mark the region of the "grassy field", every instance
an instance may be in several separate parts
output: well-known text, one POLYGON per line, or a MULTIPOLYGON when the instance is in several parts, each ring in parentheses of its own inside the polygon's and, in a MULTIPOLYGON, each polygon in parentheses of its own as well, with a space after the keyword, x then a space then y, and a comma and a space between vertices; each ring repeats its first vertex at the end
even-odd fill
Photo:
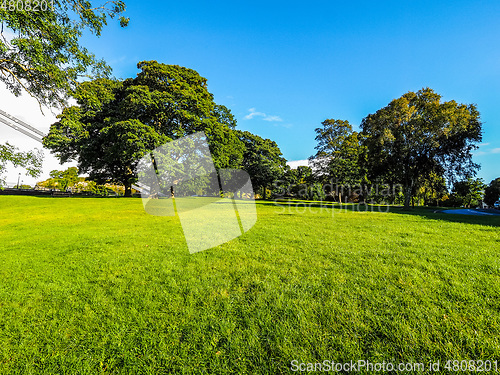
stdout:
POLYGON ((321 209, 313 204, 277 207, 271 202, 258 202, 258 223, 241 237, 213 249, 190 255, 177 217, 156 217, 145 214, 140 199, 104 198, 49 198, 0 196, 0 373, 165 374, 171 373, 258 374, 291 373, 291 361, 307 362, 365 360, 373 362, 422 362, 470 359, 500 360, 500 217, 478 217, 440 214, 426 208, 405 212, 393 207, 392 213, 354 212, 349 209, 321 209))

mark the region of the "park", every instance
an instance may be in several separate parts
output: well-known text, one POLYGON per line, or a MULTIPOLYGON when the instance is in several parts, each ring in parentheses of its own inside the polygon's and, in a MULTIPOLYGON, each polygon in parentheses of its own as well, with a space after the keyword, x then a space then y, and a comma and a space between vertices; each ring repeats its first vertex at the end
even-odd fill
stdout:
POLYGON ((352 358, 399 362, 445 359, 495 358, 498 354, 497 338, 500 330, 498 257, 495 251, 500 244, 500 218, 439 214, 423 207, 407 213, 395 208, 390 213, 349 211, 338 207, 295 211, 293 203, 285 210, 267 202, 257 202, 258 222, 245 235, 211 250, 189 255, 177 218, 151 216, 144 212, 140 199, 106 198, 66 198, 2 196, 1 242, 0 247, 1 271, 2 372, 9 373, 22 367, 34 372, 58 373, 68 369, 76 373, 114 372, 127 373, 183 373, 194 369, 201 373, 286 373, 290 361, 315 362, 320 358, 347 361, 352 358))
MULTIPOLYGON (((376 100, 365 106, 362 91, 356 91, 357 120, 347 111, 341 112, 339 96, 314 117, 303 94, 301 111, 310 115, 299 130, 272 111, 244 107, 233 96, 219 94, 227 68, 222 76, 191 55, 193 65, 162 60, 165 56, 128 59, 127 73, 112 76, 112 67, 120 67, 120 58, 108 63, 87 50, 88 35, 114 38, 148 19, 131 0, 132 16, 128 19, 124 1, 111 1, 96 7, 79 0, 60 0, 35 12, 23 2, 0 7, 0 94, 34 98, 39 111, 55 115, 46 128, 28 120, 28 115, 0 103, 0 374, 284 374, 301 372, 405 373, 500 372, 500 172, 494 158, 498 152, 494 113, 477 91, 465 97, 457 87, 432 78, 415 88, 401 78, 391 94, 375 92, 376 100), (46 158, 55 159, 61 167, 47 169, 46 158), (202 76, 200 67, 214 74, 202 76), (25 147, 28 137, 35 147, 25 147)), ((186 11, 190 19, 203 11, 172 7, 173 19, 186 11)), ((299 123, 296 105, 286 104, 299 123)), ((317 88, 323 79, 315 77, 317 88)))

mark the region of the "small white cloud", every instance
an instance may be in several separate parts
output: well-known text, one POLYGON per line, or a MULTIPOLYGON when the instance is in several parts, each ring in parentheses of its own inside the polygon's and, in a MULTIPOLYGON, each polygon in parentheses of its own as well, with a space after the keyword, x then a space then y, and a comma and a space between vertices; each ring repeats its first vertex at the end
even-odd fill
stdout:
POLYGON ((490 143, 481 143, 477 146, 482 147, 490 145, 490 143))
MULTIPOLYGON (((499 154, 500 152, 500 148, 495 148, 491 149, 487 149, 485 151, 484 149, 479 151, 479 150, 473 152, 473 153, 475 156, 479 156, 491 154, 499 154)), ((483 145, 489 145, 489 143, 485 144, 483 145)))
POLYGON ((250 108, 249 111, 250 113, 244 117, 244 119, 249 120, 254 118, 255 117, 262 117, 263 121, 278 122, 282 122, 283 120, 278 116, 272 115, 268 115, 262 112, 258 112, 255 108, 250 108))
POLYGON ((257 112, 255 108, 250 108, 249 111, 250 113, 244 117, 247 121, 248 120, 252 119, 257 116, 265 117, 267 115, 261 112, 257 112))
POLYGON ((276 122, 282 122, 283 120, 278 116, 266 116, 268 115, 264 116, 263 120, 265 121, 276 122))

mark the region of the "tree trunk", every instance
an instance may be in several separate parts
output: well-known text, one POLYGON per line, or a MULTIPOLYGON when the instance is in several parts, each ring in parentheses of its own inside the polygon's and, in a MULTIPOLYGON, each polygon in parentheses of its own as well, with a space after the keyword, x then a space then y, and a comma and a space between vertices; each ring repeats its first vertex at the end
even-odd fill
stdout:
POLYGON ((412 196, 411 191, 412 193, 412 188, 411 184, 406 186, 405 187, 405 195, 404 208, 407 209, 410 207, 411 199, 412 201, 412 196))
POLYGON ((131 183, 129 182, 127 182, 124 184, 125 190, 124 196, 127 197, 131 197, 132 193, 131 192, 131 183))

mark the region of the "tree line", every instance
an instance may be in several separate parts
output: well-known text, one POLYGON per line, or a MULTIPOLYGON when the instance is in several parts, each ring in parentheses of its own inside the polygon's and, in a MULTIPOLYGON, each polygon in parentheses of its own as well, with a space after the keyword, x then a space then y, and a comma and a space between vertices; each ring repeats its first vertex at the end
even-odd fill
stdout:
POLYGON ((316 130, 316 153, 309 158, 309 168, 289 169, 276 142, 236 128, 237 122, 229 109, 214 102, 213 95, 207 90, 207 81, 194 70, 179 66, 162 64, 155 61, 145 61, 138 64, 140 71, 135 78, 116 80, 101 78, 79 84, 74 95, 78 105, 65 108, 44 139, 44 146, 53 151, 62 162, 77 160, 81 172, 89 174, 91 179, 101 183, 109 181, 125 185, 125 196, 131 195, 131 186, 137 179, 137 163, 140 158, 162 144, 199 131, 205 131, 216 168, 245 169, 250 175, 255 188, 261 192, 262 197, 285 196, 313 199, 365 200, 379 201, 383 198, 388 203, 400 203, 407 207, 416 203, 455 206, 476 204, 486 186, 481 180, 473 179, 479 167, 472 159, 472 152, 482 140, 482 125, 476 105, 441 100, 441 96, 429 88, 407 93, 362 120, 358 133, 347 120, 327 119, 316 130), (299 188, 306 183, 307 189, 299 188))
POLYGON ((206 79, 202 77, 194 70, 179 66, 162 64, 155 61, 145 61, 138 64, 140 72, 136 77, 123 80, 114 80, 103 78, 81 83, 73 93, 78 105, 64 108, 57 122, 52 125, 49 133, 43 140, 44 146, 52 151, 62 162, 77 160, 80 172, 89 174, 89 178, 100 183, 107 181, 125 185, 125 195, 130 197, 132 184, 137 181, 137 168, 139 160, 156 148, 170 141, 201 131, 206 134, 215 169, 244 169, 250 174, 255 188, 262 189, 273 182, 276 177, 282 176, 286 168, 286 161, 276 143, 254 134, 236 129, 236 121, 229 109, 214 102, 213 96, 207 89, 206 79))
MULTIPOLYGON (((350 122, 339 119, 326 119, 316 130, 316 152, 309 160, 309 166, 293 170, 288 167, 278 146, 274 141, 237 129, 236 120, 229 109, 215 103, 204 78, 192 69, 150 61, 139 62, 137 77, 123 80, 110 78, 111 68, 80 44, 82 33, 86 31, 99 36, 109 18, 119 17, 120 26, 126 27, 130 19, 124 17, 125 5, 124 1, 111 1, 97 7, 83 0, 56 0, 50 8, 40 12, 0 9, 0 80, 17 96, 24 90, 44 105, 59 105, 63 110, 42 143, 63 162, 76 159, 80 173, 88 173, 90 179, 99 184, 106 182, 121 184, 125 187, 125 195, 131 195, 131 185, 136 179, 137 161, 148 152, 162 144, 199 131, 205 131, 216 168, 241 168, 249 173, 255 188, 265 198, 282 195, 303 198, 347 200, 389 199, 390 203, 400 203, 407 207, 415 203, 453 205, 471 205, 483 190, 488 203, 498 199, 497 178, 487 188, 482 181, 474 178, 479 166, 472 161, 472 152, 482 139, 482 126, 476 105, 441 100, 441 96, 429 88, 407 93, 362 120, 359 131, 354 131, 350 122), (69 97, 76 99, 77 104, 67 107, 69 97)), ((20 153, 9 144, 0 148, 0 172, 5 169, 5 162, 27 163, 29 173, 35 175, 42 157, 36 153, 20 153)))
MULTIPOLYGON (((359 131, 354 131, 352 125, 347 121, 336 119, 328 119, 322 122, 322 126, 316 129, 316 154, 310 157, 309 164, 312 168, 311 180, 327 186, 357 186, 356 195, 362 200, 369 196, 373 197, 372 189, 375 185, 378 191, 385 187, 385 199, 392 203, 401 203, 408 207, 416 201, 426 204, 469 205, 480 200, 480 194, 486 187, 481 180, 473 178, 480 166, 472 161, 473 153, 482 139, 482 125, 479 112, 475 104, 461 104, 454 101, 442 101, 441 96, 428 87, 415 92, 408 92, 372 114, 367 115, 361 122, 359 131)), ((325 194, 336 195, 341 202, 342 195, 337 187, 335 192, 325 190, 325 194)))
POLYGON ((98 78, 78 84, 73 93, 77 105, 65 107, 43 141, 44 146, 53 152, 61 162, 78 161, 78 172, 89 174, 88 180, 99 186, 109 183, 123 185, 125 197, 132 195, 132 186, 137 180, 137 167, 139 159, 161 145, 199 131, 206 133, 215 168, 220 169, 243 169, 250 174, 254 188, 263 198, 282 197, 309 199, 402 204, 406 207, 416 204, 451 206, 472 206, 483 200, 490 205, 500 196, 497 179, 487 187, 482 180, 473 178, 479 167, 472 159, 472 153, 482 138, 480 115, 475 105, 441 101, 441 96, 429 88, 407 93, 362 120, 357 132, 347 120, 327 119, 316 130, 316 153, 309 158, 309 166, 290 169, 276 142, 237 128, 237 121, 227 107, 215 103, 213 96, 207 89, 207 80, 191 69, 175 65, 162 64, 155 61, 143 61, 138 64, 139 72, 136 77, 122 80, 106 78, 98 78))

